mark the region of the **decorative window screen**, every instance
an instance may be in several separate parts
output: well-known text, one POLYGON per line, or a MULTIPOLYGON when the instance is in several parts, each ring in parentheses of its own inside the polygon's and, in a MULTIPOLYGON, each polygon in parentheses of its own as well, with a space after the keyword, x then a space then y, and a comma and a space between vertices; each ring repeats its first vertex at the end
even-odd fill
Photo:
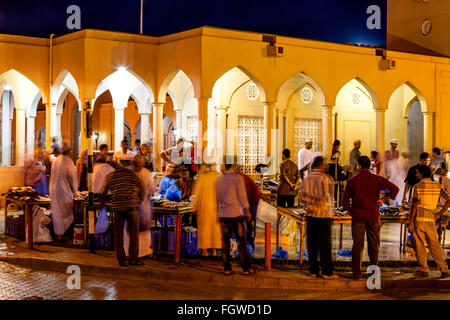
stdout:
POLYGON ((187 117, 188 127, 188 135, 187 139, 190 140, 197 142, 198 132, 197 134, 198 129, 197 124, 197 117, 195 116, 189 116, 187 117))
POLYGON ((361 95, 358 91, 354 91, 352 94, 352 104, 355 105, 359 105, 361 102, 361 95))
POLYGON ((237 160, 242 171, 246 174, 256 174, 255 166, 260 163, 264 163, 265 150, 264 121, 264 117, 252 116, 239 116, 238 119, 237 160))
POLYGON ((296 118, 295 121, 295 146, 294 144, 295 153, 293 154, 297 155, 299 150, 304 147, 306 138, 312 138, 313 142, 312 152, 316 152, 319 151, 320 143, 321 139, 320 135, 321 129, 321 120, 311 119, 300 119, 296 118))

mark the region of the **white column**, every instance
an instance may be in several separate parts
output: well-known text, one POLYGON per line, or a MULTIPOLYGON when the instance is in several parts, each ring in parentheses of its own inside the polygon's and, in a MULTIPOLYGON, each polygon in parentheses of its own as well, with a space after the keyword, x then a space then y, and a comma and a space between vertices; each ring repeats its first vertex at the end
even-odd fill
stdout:
MULTIPOLYGON (((375 110, 376 114, 376 148, 378 152, 383 156, 386 149, 385 148, 385 110, 375 110)), ((384 160, 381 165, 381 170, 380 174, 385 176, 384 165, 384 160)))
POLYGON ((198 106, 197 112, 198 118, 197 122, 198 128, 197 134, 198 132, 197 146, 196 159, 193 161, 201 165, 202 161, 203 156, 203 152, 207 147, 207 141, 203 141, 204 136, 206 139, 205 133, 207 132, 208 124, 208 106, 209 98, 197 98, 198 106))
POLYGON ((430 155, 433 147, 433 117, 434 113, 432 112, 423 112, 424 128, 424 151, 430 153, 430 155))
POLYGON ((216 133, 217 131, 216 142, 216 146, 220 151, 221 149, 221 153, 216 154, 218 162, 219 161, 226 155, 227 146, 226 131, 226 121, 227 107, 225 106, 217 106, 216 108, 217 118, 216 133))
POLYGON ((33 154, 35 145, 35 116, 28 116, 27 119, 27 126, 26 131, 27 129, 26 150, 27 154, 33 154))
MULTIPOLYGON (((278 157, 277 157, 279 162, 278 163, 277 168, 278 168, 282 161, 282 152, 285 147, 284 140, 285 142, 284 131, 284 118, 286 109, 279 109, 278 112, 278 157)), ((295 155, 291 154, 291 158, 295 155)))
POLYGON ((2 165, 7 166, 11 166, 11 137, 10 102, 10 96, 9 92, 4 91, 1 102, 2 108, 2 161, 2 165))
POLYGON ((140 114, 141 118, 141 141, 142 143, 151 141, 150 140, 150 128, 149 117, 149 113, 142 113, 140 114))
POLYGON ((26 130, 25 119, 25 109, 21 108, 16 108, 16 150, 15 165, 20 166, 24 166, 25 146, 25 134, 26 130))
POLYGON ((176 137, 177 139, 182 136, 183 125, 182 124, 182 109, 177 109, 175 110, 176 114, 176 133, 177 131, 176 137))
MULTIPOLYGON (((114 129, 115 127, 114 136, 114 150, 118 152, 121 148, 121 141, 123 140, 124 136, 124 108, 118 107, 114 107, 114 116, 115 114, 114 123, 114 129)), ((131 146, 131 142, 129 142, 130 144, 131 146)))
POLYGON ((162 171, 162 162, 160 156, 161 151, 162 153, 163 143, 163 108, 164 104, 160 103, 154 103, 153 106, 153 154, 155 158, 158 172, 161 173, 162 171))
POLYGON ((332 136, 332 107, 330 107, 326 105, 322 106, 322 148, 323 156, 327 159, 331 156, 331 152, 332 136))
POLYGON ((62 145, 62 139, 61 124, 61 120, 62 114, 60 113, 56 113, 55 122, 55 136, 58 137, 60 145, 61 143, 62 145))
POLYGON ((52 103, 50 112, 51 122, 51 137, 56 137, 58 136, 57 121, 57 105, 52 103))

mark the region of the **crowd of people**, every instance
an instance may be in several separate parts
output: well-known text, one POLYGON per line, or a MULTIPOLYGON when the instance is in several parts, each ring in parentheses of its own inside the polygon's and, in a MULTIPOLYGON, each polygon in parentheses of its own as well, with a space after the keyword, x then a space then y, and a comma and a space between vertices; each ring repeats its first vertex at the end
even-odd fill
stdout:
POLYGON ((447 164, 438 147, 433 148, 431 157, 426 151, 420 154, 419 163, 408 169, 408 152, 398 152, 398 140, 392 139, 390 148, 382 156, 376 151, 371 151, 371 158, 360 153, 361 141, 357 139, 349 156, 349 164, 341 167, 339 163, 340 156, 338 139, 333 144, 330 161, 326 161, 320 153, 312 154, 312 141, 308 139, 298 154, 298 166, 295 168, 288 149, 283 151, 283 162, 280 167, 280 186, 278 194, 278 206, 293 206, 298 189, 299 199, 306 207, 307 223, 307 242, 309 261, 309 270, 312 277, 319 276, 318 254, 320 256, 323 278, 338 278, 333 272, 333 265, 331 259, 331 225, 333 214, 331 208, 340 206, 352 216, 352 262, 353 278, 357 279, 361 278, 361 261, 364 245, 364 237, 367 237, 368 253, 371 265, 377 265, 380 245, 380 207, 385 204, 402 206, 406 209, 410 204, 409 229, 415 241, 415 252, 419 267, 417 273, 421 276, 428 276, 427 255, 426 247, 428 247, 444 278, 448 275, 448 268, 438 237, 436 222, 444 219, 450 206, 450 182, 447 164), (381 175, 383 164, 385 168, 385 176, 381 175))
MULTIPOLYGON (((419 163, 407 170, 407 153, 397 151, 398 141, 393 139, 389 150, 381 154, 372 150, 370 158, 360 152, 362 141, 355 141, 349 157, 349 163, 341 166, 340 159, 340 140, 334 141, 329 160, 318 153, 312 153, 313 141, 307 138, 304 147, 298 153, 298 163, 292 161, 290 149, 283 150, 279 173, 279 184, 277 190, 277 206, 294 207, 296 202, 304 204, 307 217, 307 244, 311 277, 318 277, 321 269, 323 279, 334 279, 338 277, 333 271, 331 248, 331 227, 334 207, 341 207, 352 215, 352 261, 353 277, 358 280, 361 276, 361 259, 366 236, 370 262, 375 266, 378 262, 378 254, 380 243, 380 218, 379 207, 384 204, 411 204, 409 229, 416 241, 416 255, 419 265, 419 273, 425 276, 429 271, 426 260, 427 244, 443 275, 447 275, 448 270, 437 236, 435 221, 445 214, 450 206, 450 180, 447 176, 447 165, 438 148, 434 148, 432 156, 425 152, 420 155, 419 163)), ((256 215, 261 193, 253 179, 241 172, 236 160, 226 164, 219 170, 212 159, 207 159, 201 166, 194 163, 195 143, 179 138, 174 147, 164 151, 159 155, 168 165, 162 168, 165 174, 157 186, 155 177, 159 169, 150 144, 136 140, 134 148, 130 149, 127 139, 122 141, 120 150, 111 156, 107 144, 101 145, 94 161, 93 176, 93 190, 104 204, 107 196, 112 195, 111 209, 113 213, 115 246, 119 265, 142 264, 141 257, 152 256, 151 243, 151 197, 157 194, 171 201, 190 201, 196 210, 198 246, 203 256, 216 255, 221 250, 225 275, 233 274, 230 261, 230 239, 234 236, 238 244, 239 257, 244 274, 253 274, 256 270, 251 267, 249 246, 254 249, 256 234, 256 215)), ((51 197, 53 229, 56 237, 61 241, 73 223, 72 208, 74 193, 87 190, 87 149, 81 152, 74 167, 71 147, 65 142, 61 147, 54 141, 50 150, 43 150, 38 146, 34 155, 29 157, 26 164, 26 183, 46 194, 45 186, 49 180, 48 193, 51 197)))
MULTIPOLYGON (((239 253, 244 274, 254 274, 249 258, 248 243, 253 249, 256 235, 256 213, 259 200, 261 196, 259 188, 250 177, 240 172, 237 165, 226 165, 221 172, 213 161, 198 166, 194 161, 195 142, 186 142, 183 138, 179 138, 175 146, 162 152, 159 156, 166 162, 165 173, 158 186, 154 183, 158 167, 150 145, 136 140, 132 151, 126 139, 121 142, 121 149, 111 156, 107 144, 102 144, 99 148, 99 153, 95 156, 93 170, 93 191, 102 204, 111 195, 110 209, 113 214, 114 237, 117 258, 119 266, 142 264, 141 257, 152 256, 151 242, 152 210, 151 197, 158 194, 163 198, 173 201, 190 201, 196 212, 198 246, 203 256, 217 256, 217 251, 221 249, 224 266, 224 275, 232 274, 230 259, 230 238, 234 235, 239 245, 239 253)), ((48 190, 38 189, 42 195, 50 195, 53 231, 57 240, 62 241, 69 237, 73 226, 73 201, 75 193, 88 190, 88 162, 87 150, 82 150, 74 166, 72 149, 66 142, 60 147, 54 140, 51 149, 45 150, 38 146, 35 153, 28 158, 26 173, 26 184, 37 188, 41 183, 45 185, 48 177, 48 190), (49 175, 44 175, 48 167, 49 175), (44 165, 43 158, 48 160, 44 165)))

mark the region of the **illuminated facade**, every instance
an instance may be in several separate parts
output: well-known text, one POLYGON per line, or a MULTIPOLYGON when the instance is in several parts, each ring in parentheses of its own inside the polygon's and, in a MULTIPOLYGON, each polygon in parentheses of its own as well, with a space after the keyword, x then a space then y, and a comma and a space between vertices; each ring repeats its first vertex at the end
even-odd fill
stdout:
POLYGON ((93 131, 98 133, 97 145, 106 143, 116 150, 123 138, 152 141, 155 154, 173 143, 176 135, 196 139, 200 146, 213 150, 222 148, 228 154, 243 155, 252 165, 262 160, 261 152, 273 156, 275 166, 283 147, 299 150, 305 137, 311 135, 315 143, 314 148, 329 154, 333 138, 341 140, 343 161, 348 163, 348 155, 356 139, 362 140, 362 153, 367 154, 372 150, 382 151, 388 148, 390 139, 399 139, 399 149, 410 149, 413 154, 437 146, 450 150, 450 131, 446 130, 446 123, 450 123, 450 114, 447 110, 450 100, 450 59, 391 51, 385 51, 385 58, 396 61, 395 68, 382 69, 377 49, 276 36, 276 45, 284 48, 280 56, 268 56, 268 43, 263 41, 263 34, 203 27, 168 36, 156 37, 92 30, 84 30, 50 40, 0 34, 0 91, 2 110, 2 171, 12 172, 11 164, 22 166, 25 153, 30 152, 38 141, 50 144, 50 137, 55 136, 72 144, 77 152, 86 147, 87 141, 82 133, 85 119, 82 105, 88 101, 94 106, 93 131))

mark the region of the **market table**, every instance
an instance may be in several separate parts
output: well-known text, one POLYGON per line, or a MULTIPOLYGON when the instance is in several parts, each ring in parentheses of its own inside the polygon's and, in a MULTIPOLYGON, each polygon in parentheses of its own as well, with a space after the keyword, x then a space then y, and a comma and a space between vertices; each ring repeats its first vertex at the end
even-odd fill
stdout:
MULTIPOLYGON (((299 208, 289 208, 277 207, 277 215, 285 217, 294 220, 299 228, 300 232, 300 239, 299 262, 301 266, 303 263, 303 254, 304 240, 306 220, 306 216, 301 215, 294 212, 294 210, 299 210, 299 208)), ((406 246, 406 235, 407 225, 409 222, 409 215, 403 214, 404 215, 390 216, 381 215, 380 218, 381 226, 385 223, 400 223, 400 251, 405 252, 406 246)), ((341 225, 348 224, 352 224, 352 217, 349 215, 343 215, 335 214, 332 223, 341 225)), ((342 231, 340 234, 340 249, 342 249, 342 231)), ((280 219, 277 219, 277 224, 280 224, 280 219)), ((277 234, 279 229, 277 225, 277 234)), ((278 242, 277 247, 278 249, 278 242)), ((277 237, 278 240, 278 234, 277 237)))
POLYGON ((154 218, 158 215, 166 215, 170 216, 174 219, 175 223, 175 241, 174 256, 174 260, 176 263, 180 262, 181 252, 181 241, 182 223, 182 219, 185 214, 191 214, 196 211, 190 206, 168 207, 164 207, 152 206, 152 214, 154 218))
POLYGON ((27 200, 10 196, 6 196, 5 201, 5 232, 7 228, 6 224, 8 220, 7 217, 7 212, 8 204, 13 203, 22 208, 23 208, 25 219, 25 242, 29 249, 33 249, 33 227, 32 206, 35 205, 49 207, 51 203, 50 198, 42 198, 38 200, 31 198, 27 199, 27 200))

